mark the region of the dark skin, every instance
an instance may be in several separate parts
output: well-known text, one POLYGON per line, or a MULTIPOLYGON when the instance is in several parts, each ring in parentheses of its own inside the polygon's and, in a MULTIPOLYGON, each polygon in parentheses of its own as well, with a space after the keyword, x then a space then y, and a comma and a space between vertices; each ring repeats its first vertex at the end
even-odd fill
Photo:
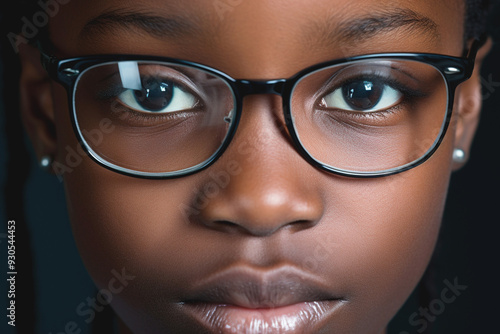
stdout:
MULTIPOLYGON (((101 167, 86 157, 74 171, 64 174, 69 212, 76 242, 85 264, 98 287, 106 287, 111 278, 110 270, 124 268, 134 279, 113 301, 112 305, 123 322, 122 333, 178 333, 214 331, 191 316, 181 304, 204 279, 229 270, 251 272, 263 282, 270 274, 284 269, 305 272, 327 290, 335 301, 324 318, 307 329, 310 333, 384 333, 388 323, 413 290, 426 268, 437 240, 450 174, 461 166, 452 161, 453 148, 460 148, 468 152, 480 112, 479 64, 487 51, 486 47, 480 51, 473 77, 457 89, 453 121, 439 150, 423 165, 401 174, 383 178, 357 179, 332 175, 314 168, 297 153, 284 129, 280 97, 268 95, 252 95, 245 99, 241 123, 229 148, 219 160, 207 169, 191 176, 170 180, 143 180, 117 174, 101 167), (231 181, 201 206, 199 201, 216 173, 229 172, 231 181), (197 213, 186 217, 181 207, 197 207, 197 213)), ((95 54, 140 54, 174 57, 207 64, 236 78, 259 79, 286 78, 304 68, 320 62, 347 56, 383 52, 425 52, 461 56, 463 48, 463 9, 453 1, 362 1, 332 0, 298 1, 244 1, 225 12, 216 11, 212 1, 169 2, 149 0, 135 1, 74 1, 63 7, 49 25, 58 58, 95 54), (108 22, 84 29, 86 23, 112 8, 178 18, 182 28, 163 35, 108 22), (434 30, 421 23, 386 27, 372 35, 351 30, 351 35, 339 30, 340 23, 385 13, 395 8, 409 9, 434 23, 434 30)), ((66 148, 78 145, 70 123, 66 93, 60 85, 50 81, 39 64, 37 51, 30 47, 22 47, 21 54, 23 69, 21 84, 23 118, 38 155, 51 155, 58 161, 65 161, 66 148)))

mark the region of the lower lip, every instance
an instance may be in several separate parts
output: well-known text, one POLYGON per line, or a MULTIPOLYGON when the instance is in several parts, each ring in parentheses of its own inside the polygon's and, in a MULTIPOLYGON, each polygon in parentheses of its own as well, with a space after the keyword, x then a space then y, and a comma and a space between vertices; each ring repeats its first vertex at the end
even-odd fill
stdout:
POLYGON ((306 329, 309 332, 319 325, 326 318, 342 305, 342 300, 325 301, 305 302, 282 307, 254 309, 241 307, 232 305, 203 303, 192 303, 184 304, 188 313, 212 331, 223 334, 229 333, 248 334, 279 334, 304 333, 306 329))

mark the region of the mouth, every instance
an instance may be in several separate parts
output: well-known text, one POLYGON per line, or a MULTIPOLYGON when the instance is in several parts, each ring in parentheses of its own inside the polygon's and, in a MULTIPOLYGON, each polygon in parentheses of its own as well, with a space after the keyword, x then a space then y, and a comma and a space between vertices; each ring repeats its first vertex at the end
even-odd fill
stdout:
POLYGON ((282 334, 312 332, 327 318, 346 303, 346 299, 332 294, 319 279, 310 274, 296 268, 287 266, 274 270, 256 270, 246 267, 234 267, 211 276, 204 280, 193 289, 188 298, 181 304, 185 312, 206 328, 215 333, 270 334, 282 334))

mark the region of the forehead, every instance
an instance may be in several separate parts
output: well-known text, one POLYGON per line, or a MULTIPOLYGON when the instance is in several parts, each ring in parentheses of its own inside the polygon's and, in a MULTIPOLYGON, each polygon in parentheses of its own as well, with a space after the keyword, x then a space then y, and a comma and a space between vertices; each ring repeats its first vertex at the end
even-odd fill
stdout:
POLYGON ((272 59, 277 53, 286 58, 307 50, 312 61, 319 61, 364 53, 408 51, 446 53, 461 47, 464 15, 463 0, 421 0, 417 1, 391 0, 195 0, 174 1, 154 0, 125 1, 121 0, 74 0, 61 7, 60 14, 55 16, 51 23, 51 35, 57 48, 68 56, 97 53, 144 53, 169 56, 204 62, 220 57, 251 61, 257 59, 272 59), (197 59, 201 53, 205 59, 197 59))

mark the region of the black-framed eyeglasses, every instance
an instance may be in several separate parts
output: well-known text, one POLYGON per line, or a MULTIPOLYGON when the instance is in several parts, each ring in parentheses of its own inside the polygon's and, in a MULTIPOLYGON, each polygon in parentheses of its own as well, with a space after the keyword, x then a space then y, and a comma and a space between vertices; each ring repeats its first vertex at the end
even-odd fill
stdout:
POLYGON ((395 174, 415 167, 427 160, 436 150, 444 137, 451 118, 456 87, 471 76, 477 51, 484 42, 485 37, 474 42, 464 58, 424 53, 389 53, 365 55, 335 60, 308 67, 290 78, 262 81, 235 79, 212 67, 188 61, 170 58, 135 55, 99 55, 60 60, 42 52, 42 62, 51 77, 67 88, 72 123, 80 144, 91 158, 101 165, 116 172, 141 178, 171 178, 192 174, 209 166, 221 156, 231 142, 241 117, 243 97, 252 94, 276 94, 282 97, 285 123, 297 151, 310 163, 320 169, 337 174, 356 177, 375 177, 395 174))

